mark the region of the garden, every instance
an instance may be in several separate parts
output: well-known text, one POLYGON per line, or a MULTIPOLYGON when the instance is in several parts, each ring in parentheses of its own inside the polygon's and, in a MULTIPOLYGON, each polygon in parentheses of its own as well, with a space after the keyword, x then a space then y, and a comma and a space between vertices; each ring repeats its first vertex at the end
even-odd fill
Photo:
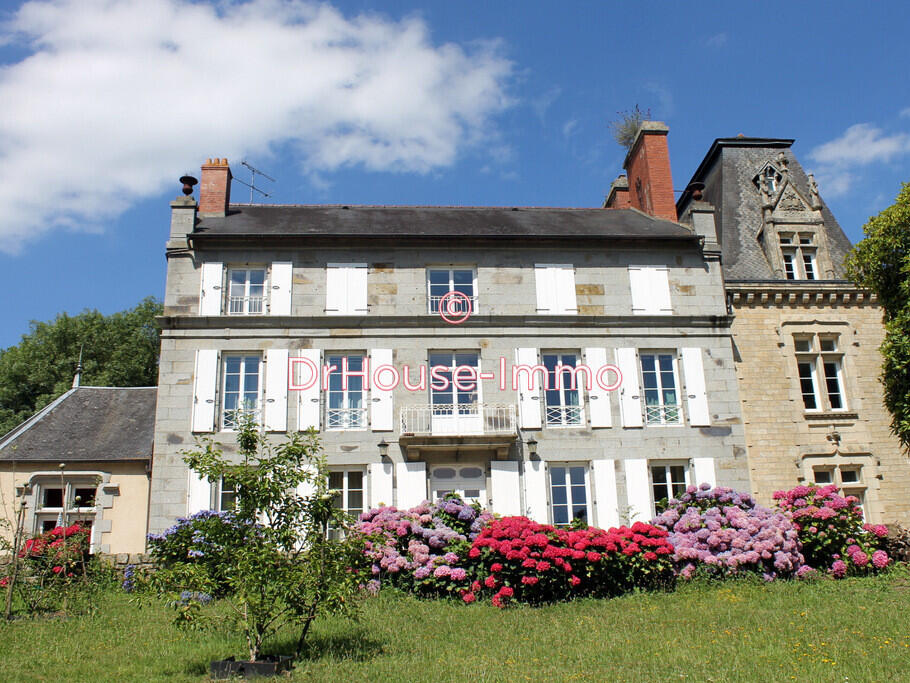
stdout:
POLYGON ((662 512, 650 522, 605 529, 584 526, 554 527, 522 517, 498 517, 453 495, 403 511, 390 506, 370 510, 353 520, 336 507, 316 434, 298 434, 275 446, 249 421, 238 431, 242 463, 227 458, 216 443, 204 440, 185 456, 190 468, 213 481, 221 479, 239 494, 233 511, 202 511, 149 538, 155 570, 128 568, 119 576, 88 553, 88 532, 77 524, 58 527, 11 549, 16 560, 0 573, 8 614, 2 627, 4 680, 75 678, 145 680, 278 673, 292 678, 398 680, 528 679, 707 680, 868 680, 901 678, 910 649, 910 629, 901 616, 910 603, 907 532, 865 524, 858 501, 830 487, 801 486, 776 493, 774 508, 759 506, 750 495, 704 484, 662 503, 662 512))

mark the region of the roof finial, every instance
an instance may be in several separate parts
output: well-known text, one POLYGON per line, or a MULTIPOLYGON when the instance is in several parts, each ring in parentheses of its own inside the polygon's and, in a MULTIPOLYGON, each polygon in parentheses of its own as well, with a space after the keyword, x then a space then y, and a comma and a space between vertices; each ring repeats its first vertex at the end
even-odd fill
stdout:
POLYGON ((82 362, 84 343, 80 347, 80 353, 72 386, 74 389, 80 387, 81 374, 83 369, 82 362))

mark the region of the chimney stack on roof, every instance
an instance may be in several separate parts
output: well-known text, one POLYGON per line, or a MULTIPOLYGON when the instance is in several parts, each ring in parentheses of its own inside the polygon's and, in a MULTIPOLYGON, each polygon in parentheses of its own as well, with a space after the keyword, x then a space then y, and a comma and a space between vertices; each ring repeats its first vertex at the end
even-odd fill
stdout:
POLYGON ((667 141, 668 127, 665 123, 657 121, 643 121, 623 164, 628 174, 628 195, 631 206, 655 217, 676 222, 677 220, 667 141))
POLYGON ((603 208, 625 209, 631 207, 631 202, 629 196, 629 184, 627 176, 621 173, 612 183, 608 194, 603 204, 603 208))
POLYGON ((223 158, 208 159, 201 167, 200 197, 198 211, 200 216, 225 216, 230 202, 230 193, 232 176, 227 159, 223 158))

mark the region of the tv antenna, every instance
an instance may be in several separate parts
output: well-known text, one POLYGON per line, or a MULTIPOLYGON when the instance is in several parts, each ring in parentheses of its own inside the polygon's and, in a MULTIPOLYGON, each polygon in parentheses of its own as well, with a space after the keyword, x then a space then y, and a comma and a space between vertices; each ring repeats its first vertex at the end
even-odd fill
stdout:
POLYGON ((262 171, 254 167, 245 160, 241 162, 243 166, 249 169, 251 173, 251 181, 248 183, 238 178, 233 179, 250 188, 250 204, 253 204, 254 192, 258 192, 264 197, 270 197, 271 195, 263 190, 255 186, 255 178, 257 174, 270 181, 275 182, 275 179, 262 171))

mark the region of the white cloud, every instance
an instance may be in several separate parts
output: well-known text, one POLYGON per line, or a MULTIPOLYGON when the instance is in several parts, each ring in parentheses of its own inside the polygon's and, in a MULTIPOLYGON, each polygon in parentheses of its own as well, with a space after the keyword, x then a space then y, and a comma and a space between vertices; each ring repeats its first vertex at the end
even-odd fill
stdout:
POLYGON ((565 138, 569 138, 576 132, 578 128, 579 122, 577 118, 571 118, 564 123, 562 127, 562 133, 565 138))
POLYGON ((809 156, 819 163, 838 166, 868 165, 872 163, 889 161, 896 156, 910 152, 910 134, 898 133, 888 136, 884 135, 882 130, 867 123, 860 123, 849 127, 842 136, 813 149, 809 156))
POLYGON ((496 136, 491 117, 510 104, 506 90, 513 69, 494 43, 432 45, 426 24, 418 18, 395 21, 373 14, 347 18, 332 7, 295 0, 254 0, 241 4, 193 4, 178 0, 38 0, 24 4, 0 33, 0 42, 24 44, 32 54, 0 71, 0 206, 0 249, 13 251, 29 238, 59 226, 91 230, 142 198, 158 194, 186 169, 196 168, 208 156, 235 158, 291 143, 304 171, 315 177, 342 167, 358 166, 375 171, 425 172, 453 163, 464 148, 496 136))
POLYGON ((728 40, 728 36, 725 32, 721 32, 710 37, 705 41, 705 45, 710 48, 718 48, 722 47, 726 44, 728 40))
POLYGON ((910 134, 898 132, 887 136, 881 129, 867 123, 851 125, 840 137, 813 148, 809 155, 818 165, 815 172, 821 193, 829 197, 843 196, 848 193, 856 178, 854 171, 857 167, 889 162, 898 157, 910 153, 910 134))
POLYGON ((910 118, 910 107, 904 109, 900 112, 900 116, 906 118, 910 118))
POLYGON ((652 112, 655 116, 664 119, 671 117, 675 110, 674 98, 672 92, 665 86, 657 82, 648 82, 642 88, 657 100, 657 104, 656 111, 652 112))

